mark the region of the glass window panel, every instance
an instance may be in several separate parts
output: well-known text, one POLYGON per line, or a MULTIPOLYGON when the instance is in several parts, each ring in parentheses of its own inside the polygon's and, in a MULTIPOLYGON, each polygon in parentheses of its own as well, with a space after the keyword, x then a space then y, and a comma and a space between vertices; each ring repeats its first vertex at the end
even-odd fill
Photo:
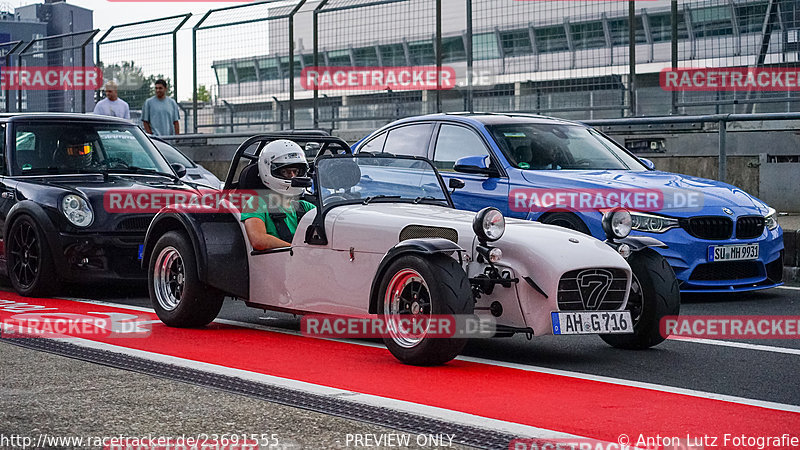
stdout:
POLYGON ((434 48, 432 40, 425 40, 421 41, 408 42, 409 55, 412 65, 432 65, 436 63, 434 48))
POLYGON ((496 34, 493 31, 488 33, 483 33, 474 35, 473 40, 473 49, 474 59, 479 60, 499 58, 500 56, 496 34))
POLYGON ((245 61, 243 62, 238 62, 236 65, 238 77, 240 83, 247 82, 258 81, 256 70, 255 61, 245 61))
POLYGON ((466 52, 464 46, 464 39, 460 36, 442 38, 442 62, 466 61, 466 52))
POLYGON ((402 44, 391 44, 387 45, 380 45, 379 50, 381 54, 382 61, 384 66, 403 66, 407 65, 404 48, 402 44))
POLYGON ((696 37, 705 37, 729 35, 733 34, 732 17, 730 6, 716 6, 691 10, 693 27, 696 37))
POLYGON ((575 49, 587 49, 604 47, 606 45, 602 22, 592 22, 572 24, 570 26, 573 42, 575 49))
POLYGON ((352 66, 352 62, 350 56, 350 50, 337 50, 335 51, 328 51, 328 66, 333 67, 352 66))
MULTIPOLYGON (((608 21, 609 27, 609 32, 611 37, 612 45, 616 46, 629 45, 629 22, 627 18, 620 18, 618 19, 611 19, 608 21)), ((636 17, 635 41, 637 44, 646 43, 647 41, 642 19, 641 17, 636 17)), ((667 31, 669 34, 669 29, 667 31)))
POLYGON ((529 31, 528 29, 521 29, 502 32, 500 33, 503 51, 507 55, 513 56, 518 55, 532 54, 532 48, 529 31))
MULTIPOLYGON (((671 13, 664 13, 662 14, 652 14, 648 16, 653 40, 655 42, 667 42, 671 41, 671 13)), ((681 40, 688 39, 688 32, 685 21, 684 14, 680 12, 678 14, 678 38, 681 40)))
POLYGON ((367 47, 357 48, 353 51, 356 66, 378 66, 378 59, 376 50, 374 46, 367 47))
POLYGON ((762 29, 767 9, 767 3, 752 3, 754 4, 741 5, 736 7, 738 24, 741 33, 749 33, 760 32, 762 29))
POLYGON ((277 60, 276 58, 267 58, 258 60, 260 75, 262 80, 274 80, 280 78, 280 73, 277 60))
POLYGON ((537 44, 537 48, 540 53, 564 51, 569 49, 567 38, 564 27, 559 25, 550 27, 536 29, 534 32, 537 44))

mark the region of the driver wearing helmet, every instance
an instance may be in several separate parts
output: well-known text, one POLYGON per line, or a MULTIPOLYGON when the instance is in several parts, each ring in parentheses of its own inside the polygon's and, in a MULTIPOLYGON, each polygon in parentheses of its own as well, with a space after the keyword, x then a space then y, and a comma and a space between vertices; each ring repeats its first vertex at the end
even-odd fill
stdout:
POLYGON ((308 165, 303 151, 299 145, 289 140, 276 140, 267 144, 261 151, 258 161, 258 171, 260 180, 267 189, 266 195, 259 197, 258 207, 241 214, 249 240, 254 250, 266 250, 291 246, 292 239, 300 220, 306 212, 314 208, 314 204, 298 199, 305 189, 291 186, 292 178, 305 176, 308 171, 308 165))
POLYGON ((87 168, 93 165, 93 145, 81 135, 77 135, 73 133, 65 133, 59 141, 58 148, 54 157, 54 163, 59 166, 74 169, 80 169, 87 168))

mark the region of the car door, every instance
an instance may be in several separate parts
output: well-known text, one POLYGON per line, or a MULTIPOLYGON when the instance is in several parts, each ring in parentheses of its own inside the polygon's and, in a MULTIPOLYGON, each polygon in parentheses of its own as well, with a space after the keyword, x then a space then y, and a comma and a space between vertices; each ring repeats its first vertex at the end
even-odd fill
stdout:
POLYGON ((5 227, 5 220, 9 211, 14 204, 14 187, 9 185, 7 159, 8 158, 7 151, 9 147, 7 136, 7 131, 8 127, 6 123, 0 123, 0 258, 5 258, 4 253, 4 238, 3 231, 5 227))
POLYGON ((507 215, 509 208, 508 200, 509 190, 508 178, 504 176, 495 177, 481 174, 470 174, 455 172, 454 165, 458 159, 471 156, 487 156, 491 158, 489 150, 485 142, 478 133, 469 127, 458 124, 442 123, 437 131, 435 138, 433 160, 435 167, 439 170, 447 186, 450 178, 457 178, 465 181, 465 187, 454 192, 452 198, 456 208, 477 211, 491 205, 507 215))

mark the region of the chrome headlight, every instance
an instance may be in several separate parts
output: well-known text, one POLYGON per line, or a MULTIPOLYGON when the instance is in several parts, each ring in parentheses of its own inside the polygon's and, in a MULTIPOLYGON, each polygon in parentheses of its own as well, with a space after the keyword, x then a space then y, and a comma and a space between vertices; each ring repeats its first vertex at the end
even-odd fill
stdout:
POLYGON ((473 221, 473 230, 481 241, 496 241, 500 239, 504 233, 505 229, 505 220, 502 212, 495 208, 491 207, 487 207, 477 213, 473 221))
POLYGON ((609 211, 604 214, 602 221, 603 228, 606 234, 609 239, 617 238, 621 239, 627 237, 631 230, 632 224, 631 213, 623 209, 616 209, 618 210, 609 211))
POLYGON ((61 210, 69 222, 78 227, 87 227, 93 223, 93 212, 88 202, 83 197, 73 194, 68 194, 63 199, 61 203, 61 210))
POLYGON ((770 207, 767 214, 765 216, 765 225, 770 231, 778 227, 777 217, 777 213, 775 209, 770 207))
POLYGON ((680 225, 678 219, 671 218, 636 212, 631 213, 632 221, 632 229, 643 232, 658 233, 662 233, 670 229, 679 227, 680 225))

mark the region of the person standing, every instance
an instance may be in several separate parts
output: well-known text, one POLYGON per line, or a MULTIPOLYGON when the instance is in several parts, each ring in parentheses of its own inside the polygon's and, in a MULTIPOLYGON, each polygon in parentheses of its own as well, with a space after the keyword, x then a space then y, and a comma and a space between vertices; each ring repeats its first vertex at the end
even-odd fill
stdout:
POLYGON ((95 114, 122 118, 130 120, 130 114, 129 105, 123 100, 118 98, 118 85, 113 81, 108 81, 105 86, 105 90, 106 98, 98 102, 95 107, 93 113, 95 114))
POLYGON ((160 79, 155 82, 155 89, 156 95, 146 100, 143 107, 142 114, 143 125, 146 132, 157 136, 163 136, 176 135, 180 134, 180 117, 178 104, 173 99, 166 96, 167 90, 167 84, 164 79, 160 79))

